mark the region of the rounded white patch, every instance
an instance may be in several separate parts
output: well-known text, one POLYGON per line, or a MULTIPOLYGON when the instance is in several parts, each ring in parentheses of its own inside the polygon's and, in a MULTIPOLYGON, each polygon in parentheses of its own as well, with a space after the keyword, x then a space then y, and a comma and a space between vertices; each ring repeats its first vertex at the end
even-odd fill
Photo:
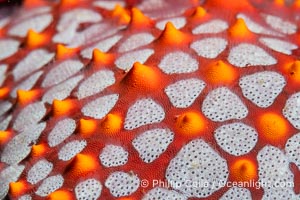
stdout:
POLYGON ((54 99, 59 100, 63 100, 68 97, 70 96, 70 94, 72 91, 84 77, 83 75, 80 75, 73 77, 59 84, 54 86, 48 90, 47 91, 43 96, 42 100, 43 102, 47 102, 51 105, 54 99))
POLYGON ((61 143, 67 138, 74 132, 76 128, 76 124, 75 120, 68 118, 66 118, 56 123, 55 127, 52 130, 49 134, 48 137, 48 143, 50 147, 53 147, 61 143))
POLYGON ((4 162, 8 164, 15 164, 20 162, 25 158, 27 157, 31 150, 31 147, 36 141, 39 137, 43 130, 45 129, 46 125, 45 123, 42 123, 38 124, 34 124, 26 129, 24 132, 21 132, 9 141, 9 142, 4 148, 1 155, 1 162, 4 162))
POLYGON ((246 117, 248 113, 248 109, 247 108, 237 95, 231 92, 228 88, 224 87, 220 87, 210 92, 203 101, 202 110, 205 116, 214 121, 218 121, 220 122, 232 119, 241 119, 246 117))
POLYGON ((111 36, 120 30, 120 26, 118 26, 115 24, 110 23, 106 22, 98 23, 89 26, 82 31, 77 33, 75 29, 74 32, 74 37, 71 39, 68 38, 69 34, 68 32, 60 32, 63 34, 64 40, 70 41, 68 47, 80 47, 96 43, 98 49, 107 52, 122 36, 123 35, 119 35, 111 36))
POLYGON ((6 78, 6 73, 8 66, 9 65, 4 64, 0 64, 0 87, 1 87, 6 78))
POLYGON ((230 124, 224 125, 215 130, 214 135, 215 138, 218 144, 222 149, 230 154, 237 156, 243 155, 248 153, 253 149, 256 144, 258 139, 258 135, 255 129, 249 126, 242 123, 234 123, 230 124))
POLYGON ((61 187, 62 187, 64 180, 63 176, 61 175, 55 175, 57 176, 53 176, 46 178, 38 188, 36 192, 35 193, 40 196, 42 197, 46 197, 47 196, 61 187))
POLYGON ((198 55, 210 59, 215 58, 222 52, 223 52, 227 45, 228 44, 226 40, 222 38, 215 37, 213 38, 207 38, 193 42, 190 47, 196 51, 198 55))
POLYGON ((7 129, 9 124, 12 119, 12 115, 11 114, 2 118, 0 118, 0 130, 6 130, 7 129))
POLYGON ((85 58, 87 58, 91 59, 93 54, 93 50, 96 49, 97 49, 103 52, 106 52, 119 41, 122 37, 121 35, 117 35, 110 37, 106 39, 100 41, 93 45, 88 47, 81 51, 81 55, 85 58))
POLYGON ((44 159, 42 159, 35 163, 28 172, 27 175, 27 181, 32 184, 35 184, 44 179, 49 175, 53 168, 53 164, 50 162, 44 159))
POLYGON ((102 185, 98 180, 94 179, 88 179, 84 181, 79 183, 75 188, 75 192, 76 198, 78 200, 94 200, 98 199, 101 193, 102 189, 102 185))
POLYGON ((13 75, 15 80, 17 81, 24 77, 41 68, 46 64, 50 62, 50 60, 52 60, 54 56, 54 53, 50 53, 47 51, 43 49, 37 49, 39 50, 34 50, 30 52, 27 56, 20 61, 18 63, 14 68, 13 71, 13 75))
POLYGON ((263 72, 259 72, 249 75, 245 76, 240 79, 239 84, 245 97, 258 106, 264 108, 268 107, 273 104, 276 98, 280 93, 283 89, 286 84, 286 82, 283 76, 276 72, 270 71, 265 71, 263 72))
POLYGON ((118 94, 113 94, 105 96, 104 96, 97 99, 86 104, 81 110, 82 113, 86 116, 92 117, 96 119, 100 119, 107 115, 113 107, 114 107, 118 100, 119 96, 118 94))
POLYGON ((109 189, 110 193, 115 197, 119 197, 131 195, 133 193, 138 189, 140 184, 140 180, 135 174, 131 174, 119 171, 118 171, 109 175, 109 176, 105 182, 105 186, 109 189))
POLYGON ((263 183, 267 183, 265 186, 263 185, 264 192, 263 199, 295 199, 293 188, 294 190, 294 174, 290 171, 289 162, 287 158, 281 150, 273 146, 268 145, 261 149, 257 155, 258 167, 259 181, 263 183))
MULTIPOLYGON (((264 193, 262 199, 263 200, 267 200, 280 199, 278 200, 284 199, 299 200, 299 198, 300 196, 295 194, 295 192, 293 190, 292 185, 291 188, 283 188, 279 186, 277 186, 270 189, 264 189, 264 193)), ((285 183, 281 183, 283 186, 284 184, 285 183)), ((277 184, 281 185, 280 184, 280 183, 277 184)))
POLYGON ((182 15, 190 5, 191 4, 188 4, 189 6, 183 2, 176 2, 176 6, 172 5, 174 3, 163 0, 146 0, 148 1, 143 1, 136 6, 142 11, 147 14, 147 16, 151 17, 151 19, 164 18, 178 16, 182 15))
POLYGON ((94 1, 93 4, 94 6, 103 8, 109 10, 113 10, 117 4, 123 7, 127 6, 124 4, 126 3, 122 1, 112 0, 101 0, 99 1, 94 1))
POLYGON ((0 199, 5 199, 6 196, 9 190, 9 185, 12 181, 13 182, 17 181, 19 177, 22 173, 25 168, 25 166, 21 165, 11 165, 0 171, 0 199))
POLYGON ((281 40, 274 38, 261 37, 259 40, 259 41, 268 47, 273 50, 284 54, 291 55, 293 50, 298 48, 298 46, 292 43, 281 40))
POLYGON ((225 31, 228 27, 228 26, 227 22, 219 19, 216 19, 209 22, 205 23, 204 23, 198 26, 192 30, 192 33, 195 34, 215 33, 219 33, 225 31))
POLYGON ((119 52, 126 52, 146 45, 150 43, 155 39, 153 35, 149 33, 137 33, 132 35, 121 44, 118 49, 119 52))
POLYGON ((283 114, 295 128, 300 129, 300 92, 299 92, 290 96, 286 102, 285 106, 283 109, 283 114))
POLYGON ((231 49, 228 57, 228 61, 233 65, 240 67, 254 66, 261 65, 272 65, 277 63, 277 60, 267 53, 266 51, 259 47, 255 45, 244 43, 243 43, 236 46, 231 49))
POLYGON ((239 199, 248 200, 252 200, 251 193, 248 189, 244 188, 242 188, 234 186, 235 187, 232 187, 225 193, 224 194, 220 199, 221 200, 235 200, 239 199))
POLYGON ((175 200, 187 200, 187 197, 182 194, 179 193, 173 190, 169 190, 164 188, 156 187, 148 191, 142 199, 143 200, 158 200, 162 199, 175 200))
POLYGON ((17 90, 29 90, 33 88, 33 87, 36 83, 40 77, 43 73, 43 71, 39 71, 33 74, 29 77, 19 84, 11 91, 10 95, 15 98, 16 96, 17 98, 17 90))
POLYGON ((285 149, 286 153, 289 158, 291 162, 295 163, 298 167, 300 170, 300 133, 297 134, 288 139, 287 144, 286 142, 285 149))
POLYGON ((42 87, 47 87, 55 85, 67 79, 75 74, 81 70, 84 66, 80 61, 76 60, 66 60, 61 63, 48 72, 42 83, 42 87))
POLYGON ((50 24, 53 20, 53 16, 50 14, 41 14, 43 15, 39 15, 31 17, 13 26, 9 29, 8 34, 14 36, 25 37, 29 30, 31 29, 39 33, 46 29, 50 24))
POLYGON ((166 172, 166 176, 167 180, 171 183, 173 188, 181 192, 188 197, 195 197, 200 198, 207 197, 222 187, 222 183, 226 183, 228 176, 228 169, 226 160, 221 157, 218 153, 205 142, 201 139, 197 139, 190 142, 183 147, 179 152, 170 162, 166 172), (192 186, 197 183, 197 186, 192 186))
POLYGON ((202 81, 196 78, 190 78, 192 79, 181 80, 174 83, 170 85, 165 88, 165 92, 170 100, 173 106, 179 108, 186 108, 193 104, 193 103, 198 96, 205 87, 206 84, 202 81))
POLYGON ((150 49, 141 49, 143 50, 138 50, 127 53, 118 58, 115 62, 116 66, 121 69, 126 70, 130 70, 135 62, 140 62, 141 64, 145 63, 148 58, 154 53, 154 50, 150 49))
POLYGON ((38 123, 46 113, 46 109, 43 103, 39 102, 38 102, 27 105, 22 111, 21 109, 21 111, 16 118, 13 125, 13 129, 18 130, 16 131, 21 131, 32 125, 34 125, 38 123))
POLYGON ((86 23, 99 22, 102 18, 102 17, 99 13, 88 9, 78 8, 76 9, 71 9, 70 11, 66 12, 62 15, 58 24, 56 28, 57 28, 58 31, 62 31, 71 27, 75 29, 76 29, 78 25, 82 23, 86 23))
POLYGON ((174 133, 170 131, 172 130, 166 129, 153 129, 145 132, 136 137, 132 142, 132 143, 134 147, 138 152, 140 157, 144 162, 149 163, 153 162, 156 159, 165 151, 174 138, 174 133))
POLYGON ((1 29, 5 27, 10 21, 11 20, 10 16, 1 16, 0 23, 0 27, 1 29))
POLYGON ((18 16, 15 18, 18 20, 20 20, 32 17, 36 15, 46 13, 51 11, 51 7, 49 6, 42 5, 44 6, 31 7, 33 8, 25 9, 20 9, 18 13, 18 16))
POLYGON ((79 153, 86 147, 87 143, 85 140, 79 140, 81 141, 76 140, 74 141, 72 141, 63 146, 58 153, 58 157, 60 160, 67 161, 71 159, 77 155, 79 153))
POLYGON ((17 52, 19 48, 20 42, 16 40, 10 39, 6 39, 4 40, 0 40, 0 60, 7 58, 11 56, 17 52))
POLYGON ((274 31, 270 30, 267 28, 263 26, 258 23, 254 22, 250 17, 242 13, 241 13, 237 15, 237 18, 239 18, 243 19, 247 26, 247 27, 251 32, 259 34, 264 34, 268 35, 281 36, 281 34, 274 31))
POLYGON ((100 160, 103 166, 104 165, 106 167, 112 167, 121 166, 127 163, 128 159, 128 153, 123 147, 115 145, 106 145, 103 149, 99 157, 100 160))
POLYGON ((102 91, 109 86, 115 83, 115 79, 114 74, 112 71, 108 70, 102 70, 95 73, 94 73, 89 77, 84 80, 85 81, 81 83, 78 89, 77 97, 80 99, 96 94, 102 91))
POLYGON ((28 194, 24 195, 22 195, 22 196, 17 199, 19 200, 32 200, 32 197, 28 194))
POLYGON ((174 26, 176 29, 180 29, 186 25, 186 23, 187 23, 185 18, 183 17, 177 17, 173 18, 165 19, 156 23, 156 27, 161 30, 164 30, 165 29, 165 25, 169 22, 171 22, 174 26))
POLYGON ((188 54, 184 52, 180 51, 176 51, 176 52, 169 53, 163 57, 163 58, 159 64, 159 67, 164 73, 169 74, 173 74, 190 73, 196 71, 198 68, 198 61, 193 58, 188 54))
POLYGON ((4 101, 0 102, 0 117, 5 113, 12 108, 13 104, 11 102, 7 101, 4 101))
POLYGON ((60 43, 69 44, 72 40, 76 34, 78 26, 83 23, 94 23, 98 22, 102 20, 102 16, 98 13, 88 9, 80 8, 76 8, 78 9, 73 9, 67 12, 66 12, 61 16, 57 26, 58 33, 53 37, 53 41, 57 43, 60 43))
POLYGON ((279 17, 271 15, 264 15, 266 23, 276 30, 282 33, 287 34, 292 34, 296 33, 297 29, 297 25, 289 21, 286 21, 282 19, 279 17))
POLYGON ((134 129, 147 124, 152 124, 157 122, 161 122, 165 117, 165 113, 162 107, 153 100, 149 98, 145 98, 147 99, 142 99, 138 100, 129 108, 125 119, 124 126, 125 129, 130 130, 134 129))

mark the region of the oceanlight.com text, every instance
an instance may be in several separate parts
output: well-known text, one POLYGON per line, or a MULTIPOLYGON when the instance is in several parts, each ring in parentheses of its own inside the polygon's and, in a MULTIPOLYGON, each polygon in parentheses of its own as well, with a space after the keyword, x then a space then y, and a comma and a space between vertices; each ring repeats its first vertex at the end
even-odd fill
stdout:
POLYGON ((170 187, 175 189, 184 188, 214 188, 229 187, 227 188, 234 187, 238 187, 249 188, 249 187, 258 189, 263 188, 269 187, 278 188, 288 188, 286 187, 293 188, 294 186, 294 182, 279 182, 281 181, 275 182, 251 181, 246 182, 232 181, 215 181, 211 182, 207 181, 197 181, 187 180, 179 182, 179 181, 174 182, 170 181, 160 180, 155 179, 150 181, 150 180, 143 179, 140 183, 141 187, 145 188, 150 187, 157 187, 170 188, 170 187))

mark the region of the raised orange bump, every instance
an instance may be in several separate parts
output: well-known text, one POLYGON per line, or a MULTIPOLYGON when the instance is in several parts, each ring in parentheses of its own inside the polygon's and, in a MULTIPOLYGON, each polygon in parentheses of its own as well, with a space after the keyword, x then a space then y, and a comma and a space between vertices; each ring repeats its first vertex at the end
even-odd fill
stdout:
POLYGON ((10 182, 9 187, 10 193, 11 195, 17 197, 15 196, 20 196, 22 194, 26 191, 27 185, 25 181, 21 180, 21 181, 14 182, 10 182))
POLYGON ((183 135, 190 136, 201 135, 206 128, 207 126, 207 122, 205 118, 199 112, 193 111, 189 111, 179 115, 176 119, 175 127, 177 131, 177 132, 183 135))
POLYGON ((167 22, 167 23, 165 26, 165 28, 161 34, 158 39, 159 42, 166 46, 171 45, 182 45, 187 43, 191 40, 190 39, 188 35, 184 33, 179 30, 177 30, 171 22, 167 22))
POLYGON ((297 60, 291 63, 286 64, 284 69, 286 73, 290 79, 291 80, 295 83, 298 84, 300 84, 300 60, 297 60))
POLYGON ((155 90, 159 87, 160 81, 160 77, 158 73, 159 73, 155 68, 136 62, 127 74, 123 80, 123 82, 126 86, 130 86, 132 90, 133 89, 144 90, 144 91, 155 90))
POLYGON ((71 192, 67 190, 60 189, 60 190, 55 191, 50 194, 47 196, 47 200, 70 200, 74 199, 74 198, 71 192))
POLYGON ((2 145, 8 142, 12 135, 12 133, 13 132, 9 131, 0 130, 0 145, 2 145))
POLYGON ((103 120, 100 125, 100 129, 101 133, 103 133, 108 135, 112 135, 117 133, 121 130, 122 124, 122 119, 119 115, 115 114, 108 114, 103 120))
POLYGON ((278 6, 284 6, 285 4, 285 0, 274 0, 274 4, 278 6))
POLYGON ((228 63, 221 60, 214 62, 205 68, 203 69, 205 76, 205 78, 209 83, 214 84, 228 84, 232 83, 238 78, 238 74, 237 70, 233 66, 228 63))
POLYGON ((78 176, 83 176, 90 172, 92 172, 96 169, 98 165, 98 161, 96 158, 91 155, 83 154, 77 154, 70 164, 70 170, 71 176, 80 177, 78 176))
POLYGON ((136 8, 132 8, 132 12, 131 21, 130 20, 131 27, 136 28, 134 29, 139 28, 148 27, 153 25, 154 23, 151 19, 143 14, 140 10, 136 8))
POLYGON ((245 22, 242 18, 238 18, 236 21, 228 30, 229 35, 233 38, 238 39, 248 39, 252 37, 253 37, 253 35, 251 31, 248 28, 245 22))
POLYGON ((293 6, 297 8, 300 8, 300 0, 295 0, 293 6))
POLYGON ((55 100, 57 99, 53 100, 52 108, 53 110, 53 115, 56 116, 60 116, 65 115, 69 113, 74 109, 76 108, 75 101, 71 99, 61 100, 55 100))
POLYGON ((49 38, 46 34, 40 33, 35 32, 34 30, 30 29, 27 34, 26 39, 26 41, 25 42, 27 47, 32 48, 40 46, 46 44, 48 42, 49 38))
POLYGON ((112 54, 106 53, 103 52, 97 49, 94 49, 93 51, 92 58, 92 62, 96 63, 94 64, 99 64, 108 65, 113 63, 114 57, 112 54))
POLYGON ((38 90, 30 90, 28 91, 24 90, 17 90, 17 100, 20 105, 25 105, 35 100, 39 97, 40 91, 38 90))
POLYGON ((196 7, 196 8, 192 16, 193 19, 202 19, 205 15, 206 17, 207 13, 205 9, 201 6, 200 6, 196 7))
POLYGON ((98 125, 96 120, 92 119, 80 119, 79 122, 79 131, 80 135, 84 137, 88 137, 93 134, 94 134, 96 130, 98 125))
POLYGON ((257 165, 252 160, 245 158, 242 158, 235 160, 231 166, 230 167, 230 173, 234 181, 243 182, 247 182, 253 180, 255 180, 257 177, 257 165))
POLYGON ((42 156, 47 152, 48 148, 48 146, 44 143, 40 143, 42 144, 37 144, 32 146, 31 153, 32 156, 34 157, 38 157, 42 156))
POLYGON ((71 57, 76 54, 79 50, 78 48, 69 48, 61 44, 58 44, 56 50, 56 58, 59 59, 63 59, 71 57))
POLYGON ((4 99, 9 95, 10 89, 7 87, 3 87, 1 88, 0 89, 0 99, 4 99))
POLYGON ((118 23, 121 24, 127 25, 130 22, 131 18, 127 10, 118 4, 117 4, 112 12, 112 17, 118 20, 118 23))
POLYGON ((272 143, 277 142, 284 141, 284 140, 288 135, 288 123, 285 118, 281 115, 273 112, 267 112, 262 114, 258 117, 257 124, 259 134, 265 139, 272 143))

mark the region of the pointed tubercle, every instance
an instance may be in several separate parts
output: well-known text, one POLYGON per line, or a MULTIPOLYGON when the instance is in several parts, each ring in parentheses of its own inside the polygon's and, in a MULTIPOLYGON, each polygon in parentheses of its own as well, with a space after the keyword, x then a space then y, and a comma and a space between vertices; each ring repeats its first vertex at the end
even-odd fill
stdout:
POLYGON ((243 18, 238 18, 234 24, 228 29, 228 32, 231 37, 235 39, 249 39, 253 37, 253 33, 249 30, 243 18))
POLYGON ((76 107, 76 105, 75 100, 70 99, 62 100, 55 100, 57 99, 53 100, 52 108, 53 114, 56 118, 56 116, 62 116, 71 113, 76 107))
POLYGON ((92 62, 96 64, 108 65, 113 63, 114 57, 112 54, 106 53, 103 52, 97 49, 94 49, 92 55, 92 62))
POLYGON ((73 56, 77 53, 79 49, 77 48, 70 48, 65 46, 61 44, 58 44, 56 50, 56 58, 59 59, 63 59, 68 58, 73 56))
POLYGON ((40 91, 36 89, 37 90, 17 90, 17 100, 20 105, 27 105, 28 103, 32 102, 38 98, 40 94, 40 91))
POLYGON ((132 8, 131 12, 132 14, 130 23, 131 25, 131 27, 138 28, 145 27, 149 27, 149 26, 151 27, 154 23, 151 19, 143 14, 140 10, 136 8, 132 8))
POLYGON ((185 44, 189 42, 190 41, 190 37, 185 33, 184 33, 177 29, 175 27, 171 22, 167 22, 166 26, 165 24, 165 28, 162 32, 159 38, 158 37, 158 42, 163 44, 164 45, 169 46, 169 45, 173 46, 185 44))
POLYGON ((26 38, 25 43, 27 47, 32 48, 38 47, 44 45, 49 41, 49 37, 44 33, 40 33, 33 31, 35 30, 30 29, 27 34, 26 38))
POLYGON ((112 13, 112 17, 117 20, 119 24, 124 25, 130 24, 129 23, 131 19, 131 18, 128 11, 124 8, 118 4, 117 4, 113 10, 112 13))
POLYGON ((107 135, 113 135, 117 133, 121 130, 122 120, 122 118, 117 114, 112 114, 110 113, 104 118, 100 125, 100 128, 101 132, 107 135))

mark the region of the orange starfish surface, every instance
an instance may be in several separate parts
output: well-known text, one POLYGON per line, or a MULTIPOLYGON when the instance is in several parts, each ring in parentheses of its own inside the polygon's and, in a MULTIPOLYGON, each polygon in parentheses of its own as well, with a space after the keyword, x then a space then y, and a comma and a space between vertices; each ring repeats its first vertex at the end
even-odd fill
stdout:
POLYGON ((25 0, 20 4, 0 6, 0 199, 25 200, 114 200, 193 200, 197 199, 246 200, 300 200, 300 1, 267 0, 62 0, 25 0))

